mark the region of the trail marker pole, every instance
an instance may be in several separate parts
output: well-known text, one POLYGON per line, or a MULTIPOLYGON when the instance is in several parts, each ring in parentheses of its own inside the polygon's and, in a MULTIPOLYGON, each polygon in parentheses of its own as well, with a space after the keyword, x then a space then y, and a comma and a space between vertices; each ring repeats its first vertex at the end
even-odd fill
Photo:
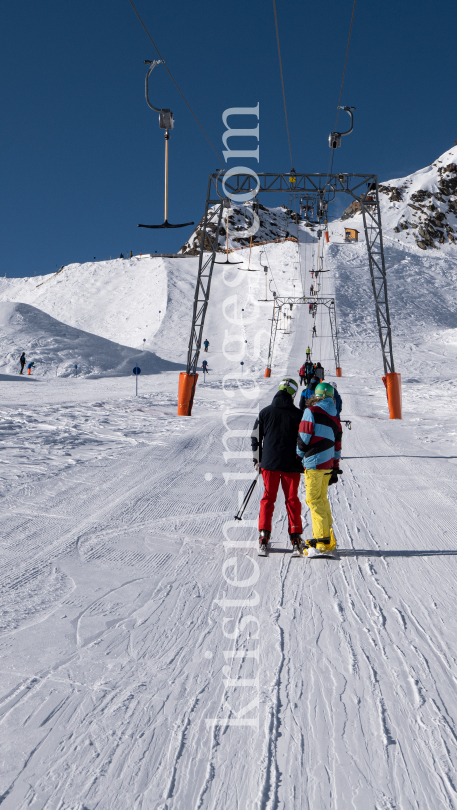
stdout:
POLYGON ((138 394, 138 377, 141 372, 141 370, 138 366, 137 364, 136 364, 133 370, 133 374, 135 375, 136 383, 136 397, 138 394))
POLYGON ((76 363, 74 367, 75 369, 75 377, 77 377, 77 369, 78 367, 76 363))

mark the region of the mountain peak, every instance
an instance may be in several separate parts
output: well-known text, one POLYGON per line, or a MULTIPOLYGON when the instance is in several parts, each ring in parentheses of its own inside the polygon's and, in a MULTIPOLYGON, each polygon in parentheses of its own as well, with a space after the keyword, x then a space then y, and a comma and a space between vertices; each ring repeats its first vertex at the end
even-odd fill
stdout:
MULTIPOLYGON (((457 238, 457 143, 444 153, 430 165, 405 177, 381 183, 379 189, 383 229, 400 235, 398 241, 416 245, 423 250, 446 247, 454 249, 457 238)), ((343 213, 342 220, 354 219, 361 221, 360 204, 356 200, 343 213)))

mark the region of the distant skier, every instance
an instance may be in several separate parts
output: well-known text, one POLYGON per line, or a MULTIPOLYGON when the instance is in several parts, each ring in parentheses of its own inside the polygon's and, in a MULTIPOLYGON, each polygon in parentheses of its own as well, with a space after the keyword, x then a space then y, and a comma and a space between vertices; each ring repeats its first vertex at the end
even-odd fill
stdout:
POLYGON ((251 436, 251 444, 254 456, 254 463, 257 470, 261 470, 264 483, 264 494, 260 504, 259 527, 259 554, 266 554, 269 540, 271 536, 272 518, 279 485, 281 483, 285 498, 288 517, 289 534, 294 554, 298 555, 300 551, 302 526, 301 515, 301 505, 298 495, 298 488, 303 467, 297 456, 296 448, 299 424, 301 419, 301 412, 293 405, 293 399, 298 389, 297 383, 292 378, 286 378, 281 383, 272 403, 260 411, 251 436))
POLYGON ((314 372, 316 377, 322 382, 324 379, 324 368, 322 367, 320 362, 317 362, 315 368, 314 372))
POLYGON ((316 325, 315 326, 314 324, 312 333, 313 337, 318 335, 317 334, 316 325))
POLYGON ((309 346, 308 347, 306 350, 306 360, 309 361, 310 359, 311 354, 311 350, 309 346))
POLYGON ((313 376, 309 382, 307 387, 301 394, 298 406, 302 414, 307 406, 309 400, 314 396, 315 388, 319 384, 319 380, 317 377, 313 376))
POLYGON ((203 360, 202 365, 202 369, 204 374, 209 373, 208 366, 208 362, 207 360, 203 360))
POLYGON ((306 380, 306 364, 303 364, 299 370, 300 386, 301 387, 306 380))
POLYGON ((122 259, 124 259, 124 257, 123 253, 121 253, 119 258, 122 259))
POLYGON ((314 396, 303 414, 303 418, 300 424, 297 448, 297 453, 302 459, 305 470, 306 502, 311 512, 313 538, 304 542, 308 548, 315 548, 314 552, 304 552, 309 556, 315 555, 316 551, 322 553, 329 553, 337 547, 332 528, 333 519, 327 495, 328 485, 338 482, 339 462, 341 451, 342 428, 333 399, 334 387, 327 383, 319 383, 316 387, 314 396))
POLYGON ((25 354, 25 352, 23 352, 20 358, 20 363, 21 367, 20 374, 22 375, 26 361, 25 354))
POLYGON ((314 291, 314 286, 312 283, 310 286, 310 295, 313 295, 314 291))
POLYGON ((27 365, 28 373, 28 375, 31 375, 32 369, 34 366, 35 365, 33 361, 27 365))
POLYGON ((208 348, 210 344, 208 340, 209 339, 205 339, 204 344, 204 351, 207 352, 208 352, 208 348))
POLYGON ((337 384, 333 382, 334 394, 334 400, 337 412, 338 417, 340 417, 341 412, 342 408, 342 399, 337 389, 337 384))

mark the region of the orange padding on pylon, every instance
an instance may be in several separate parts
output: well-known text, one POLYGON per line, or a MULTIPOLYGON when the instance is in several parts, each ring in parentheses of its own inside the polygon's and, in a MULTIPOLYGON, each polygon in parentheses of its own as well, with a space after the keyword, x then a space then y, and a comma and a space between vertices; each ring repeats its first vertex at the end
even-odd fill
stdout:
POLYGON ((328 231, 325 231, 325 238, 327 243, 329 243, 329 235, 328 231))
POLYGON ((265 378, 269 378, 271 375, 271 370, 270 368, 266 368, 264 376, 265 378))
POLYGON ((181 372, 179 376, 178 399, 178 415, 185 415, 190 416, 191 414, 195 390, 196 385, 198 378, 198 374, 193 375, 189 375, 185 372, 181 372))
POLYGON ((338 377, 342 377, 342 369, 341 367, 337 367, 336 370, 336 376, 338 377))
POLYGON ((402 403, 401 380, 401 374, 399 373, 393 372, 386 375, 387 398, 388 402, 390 419, 402 419, 402 403))

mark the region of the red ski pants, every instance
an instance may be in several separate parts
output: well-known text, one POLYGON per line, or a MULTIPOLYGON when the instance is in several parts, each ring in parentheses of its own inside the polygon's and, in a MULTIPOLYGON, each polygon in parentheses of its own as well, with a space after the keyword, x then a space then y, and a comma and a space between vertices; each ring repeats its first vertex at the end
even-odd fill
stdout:
POLYGON ((289 525, 289 534, 298 533, 302 532, 301 509, 301 505, 298 495, 298 490, 300 479, 300 473, 287 473, 280 471, 273 471, 262 469, 262 475, 264 483, 264 493, 260 504, 259 527, 260 531, 264 530, 271 531, 272 519, 280 481, 284 493, 289 525))

